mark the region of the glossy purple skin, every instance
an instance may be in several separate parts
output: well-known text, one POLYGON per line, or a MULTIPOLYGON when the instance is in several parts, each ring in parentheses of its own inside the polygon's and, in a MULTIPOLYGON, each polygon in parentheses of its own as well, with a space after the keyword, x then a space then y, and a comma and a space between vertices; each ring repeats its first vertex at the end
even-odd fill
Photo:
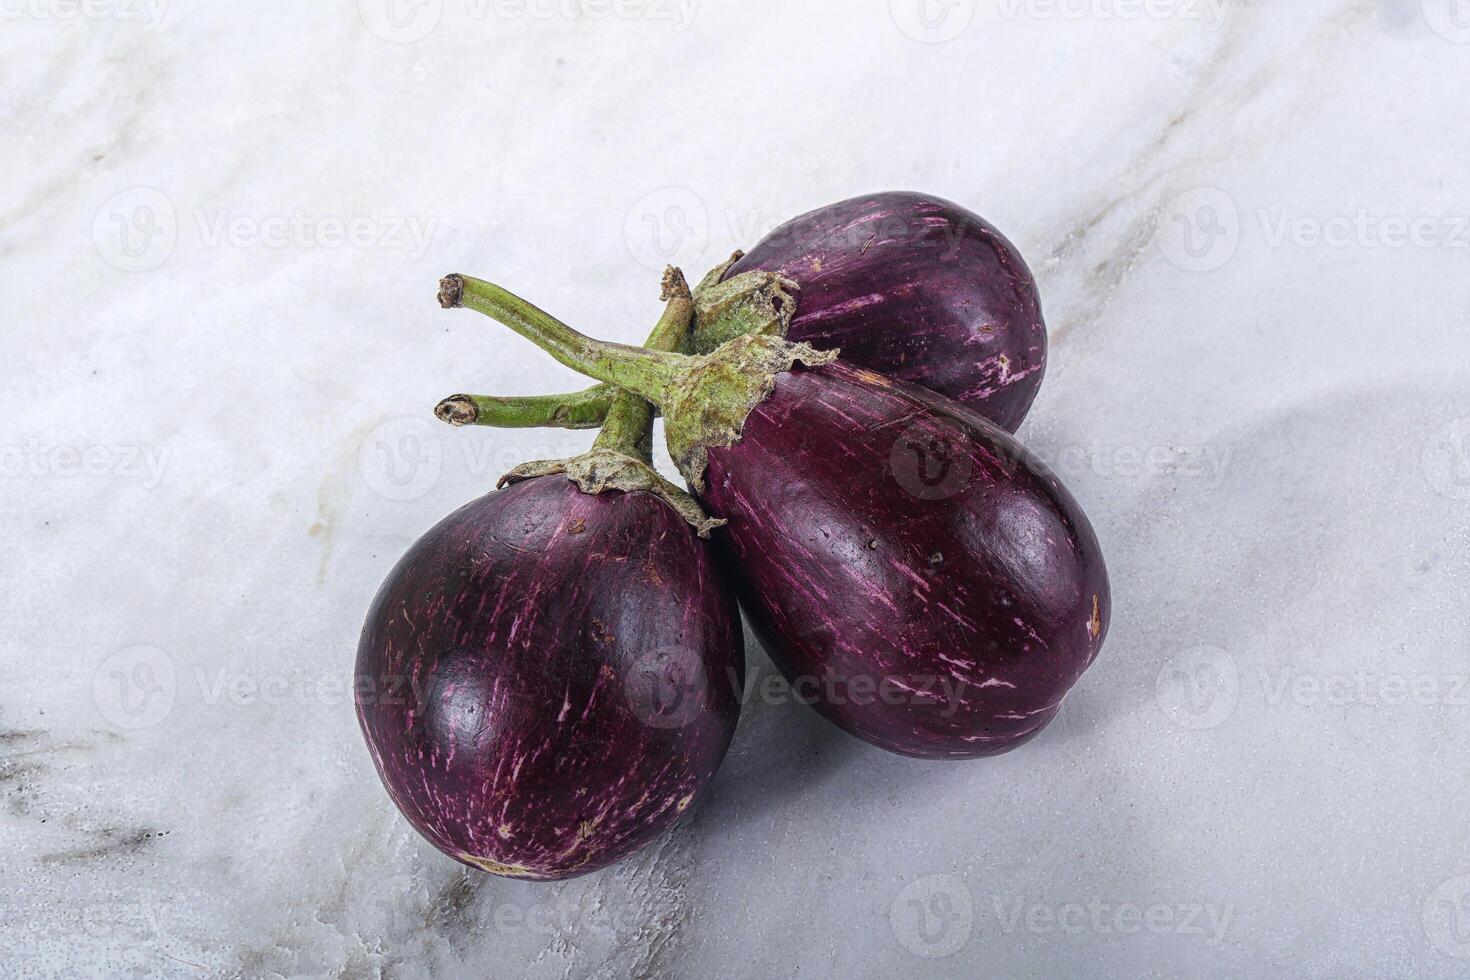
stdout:
POLYGON ((373 602, 360 642, 356 673, 358 718, 381 778, 395 803, 416 829, 449 856, 495 874, 546 880, 586 874, 628 856, 664 830, 697 798, 726 752, 737 722, 744 650, 738 614, 707 549, 673 510, 647 493, 586 495, 560 475, 522 482, 469 503, 422 536, 394 568, 373 602))
POLYGON ((850 199, 795 218, 774 230, 729 271, 728 276, 754 270, 778 272, 801 284, 797 311, 787 338, 823 349, 839 348, 844 361, 934 390, 964 404, 1012 433, 1018 428, 1034 400, 1045 372, 1047 339, 1035 281, 1018 251, 999 231, 971 211, 934 196, 908 192, 889 192, 850 199))
POLYGON ((749 620, 794 691, 842 729, 895 753, 925 758, 968 758, 1005 752, 1034 736, 1056 713, 1063 697, 1097 655, 1107 631, 1110 602, 1107 572, 1093 530, 1077 503, 1055 477, 1011 436, 957 402, 837 361, 821 368, 781 374, 771 397, 752 411, 736 446, 710 449, 704 503, 710 512, 730 521, 719 533, 749 620))

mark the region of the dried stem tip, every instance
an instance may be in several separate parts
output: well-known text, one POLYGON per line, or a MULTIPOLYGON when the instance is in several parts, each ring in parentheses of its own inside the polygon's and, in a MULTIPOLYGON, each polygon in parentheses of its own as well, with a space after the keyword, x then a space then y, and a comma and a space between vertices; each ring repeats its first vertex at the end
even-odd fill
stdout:
POLYGON ((692 299, 690 288, 684 275, 680 269, 670 265, 665 270, 662 281, 661 300, 666 303, 676 298, 687 299, 692 299))
POLYGON ((438 298, 441 307, 448 309, 460 307, 462 303, 464 288, 464 280, 460 274, 451 274, 440 279, 438 298))
POLYGON ((442 400, 435 408, 435 414, 440 420, 455 426, 463 426, 475 423, 479 415, 478 407, 473 399, 465 395, 455 395, 442 400))

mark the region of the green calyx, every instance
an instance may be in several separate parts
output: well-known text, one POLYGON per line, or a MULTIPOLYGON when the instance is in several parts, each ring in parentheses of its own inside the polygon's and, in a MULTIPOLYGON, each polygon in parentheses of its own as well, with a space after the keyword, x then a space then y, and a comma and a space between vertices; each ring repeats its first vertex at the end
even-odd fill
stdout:
POLYGON ((790 370, 798 363, 811 367, 822 366, 839 356, 836 350, 820 351, 806 344, 791 343, 779 336, 748 334, 736 336, 710 354, 691 357, 686 371, 673 380, 670 393, 662 405, 668 451, 683 475, 696 492, 703 491, 709 449, 738 444, 748 414, 771 395, 778 376, 790 370))
POLYGON ((516 467, 500 478, 499 487, 543 476, 563 474, 586 494, 595 495, 610 491, 632 492, 641 491, 654 495, 676 511, 703 538, 708 538, 712 530, 725 524, 724 520, 710 518, 687 492, 663 477, 649 464, 619 451, 594 448, 583 455, 565 460, 533 462, 516 467))
POLYGON ((799 284, 775 273, 756 271, 739 274, 726 281, 721 281, 732 266, 742 258, 744 253, 737 251, 727 262, 711 271, 694 291, 696 322, 683 349, 685 353, 706 354, 738 336, 749 335, 785 337, 795 313, 797 304, 795 294, 800 288, 799 284))

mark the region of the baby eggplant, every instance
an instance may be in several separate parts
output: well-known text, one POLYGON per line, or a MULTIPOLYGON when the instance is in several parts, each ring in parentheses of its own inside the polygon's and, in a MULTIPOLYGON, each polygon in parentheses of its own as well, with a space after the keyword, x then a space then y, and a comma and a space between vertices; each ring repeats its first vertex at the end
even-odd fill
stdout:
MULTIPOLYGON (((809 212, 778 227, 722 274, 727 281, 753 270, 776 273, 800 286, 800 302, 785 337, 822 349, 841 349, 843 360, 899 380, 912 382, 961 402, 1012 433, 1026 416, 1042 381, 1046 365, 1047 337, 1035 280, 1018 251, 998 230, 968 209, 934 196, 909 192, 889 192, 853 198, 809 212)), ((719 338, 697 328, 692 336, 695 352, 708 352, 719 338)))

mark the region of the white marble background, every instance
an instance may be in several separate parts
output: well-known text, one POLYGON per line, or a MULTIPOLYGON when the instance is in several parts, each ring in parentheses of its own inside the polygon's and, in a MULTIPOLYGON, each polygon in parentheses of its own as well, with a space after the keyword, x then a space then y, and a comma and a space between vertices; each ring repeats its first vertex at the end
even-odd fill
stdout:
POLYGON ((248 4, 126 0, 0 0, 0 321, 5 381, 0 387, 0 972, 9 976, 782 977, 1470 976, 1470 339, 1470 2, 1459 0, 622 0, 262 0, 248 4), (901 760, 842 735, 799 706, 755 700, 706 803, 635 862, 559 886, 508 882, 465 871, 415 836, 380 790, 346 696, 357 633, 370 595, 409 541, 517 462, 585 447, 590 435, 441 430, 428 409, 452 390, 536 392, 579 382, 521 340, 433 302, 437 277, 458 269, 500 280, 594 334, 636 341, 657 313, 657 270, 670 257, 696 274, 784 218, 853 194, 892 187, 932 191, 969 204, 1011 235, 1040 277, 1053 348, 1048 380, 1021 437, 1059 470, 1097 525, 1114 576, 1115 622, 1103 655, 1043 737, 1005 758, 963 764, 901 760))

